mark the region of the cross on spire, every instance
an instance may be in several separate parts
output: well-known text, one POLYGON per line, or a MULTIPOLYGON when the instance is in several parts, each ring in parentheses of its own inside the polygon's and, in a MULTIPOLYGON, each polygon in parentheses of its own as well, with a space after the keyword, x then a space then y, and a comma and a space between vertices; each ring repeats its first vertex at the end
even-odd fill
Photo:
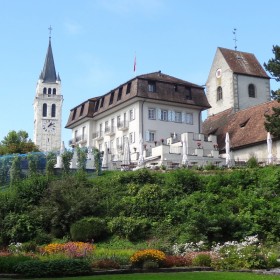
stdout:
POLYGON ((49 31, 49 38, 51 38, 51 34, 52 30, 51 24, 49 28, 48 27, 49 31))

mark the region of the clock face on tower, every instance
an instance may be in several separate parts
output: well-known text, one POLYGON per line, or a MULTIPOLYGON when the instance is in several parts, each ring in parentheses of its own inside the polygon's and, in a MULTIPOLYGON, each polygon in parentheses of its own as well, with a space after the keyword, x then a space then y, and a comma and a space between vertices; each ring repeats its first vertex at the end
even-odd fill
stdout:
POLYGON ((46 119, 42 121, 42 128, 44 133, 55 133, 56 129, 56 121, 54 120, 46 119))

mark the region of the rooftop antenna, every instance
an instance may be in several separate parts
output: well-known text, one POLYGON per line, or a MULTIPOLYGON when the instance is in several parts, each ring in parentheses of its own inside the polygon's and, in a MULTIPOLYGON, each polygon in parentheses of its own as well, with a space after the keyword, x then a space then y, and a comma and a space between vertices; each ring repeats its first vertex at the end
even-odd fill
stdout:
POLYGON ((236 41, 237 43, 236 34, 237 29, 235 28, 234 28, 233 33, 234 35, 234 39, 233 39, 235 43, 235 48, 234 46, 236 52, 237 49, 237 46, 236 41))

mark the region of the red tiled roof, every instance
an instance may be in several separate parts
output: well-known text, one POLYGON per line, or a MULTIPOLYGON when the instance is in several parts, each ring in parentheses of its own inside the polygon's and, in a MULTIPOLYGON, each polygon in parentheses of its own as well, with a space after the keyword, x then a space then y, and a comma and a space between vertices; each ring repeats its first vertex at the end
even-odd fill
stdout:
POLYGON ((219 49, 224 57, 230 68, 234 73, 249 75, 266 78, 270 78, 265 71, 256 58, 254 54, 233 50, 222 48, 217 48, 219 49))
POLYGON ((237 149, 246 146, 250 145, 254 145, 260 142, 266 141, 267 136, 267 132, 264 126, 265 118, 265 114, 272 114, 272 107, 279 107, 280 105, 277 101, 271 101, 265 103, 242 110, 234 113, 233 109, 229 109, 222 112, 218 114, 208 117, 203 123, 203 128, 202 130, 204 134, 213 134, 217 135, 217 140, 220 151, 225 148, 225 135, 228 131, 230 137, 231 149, 237 149))

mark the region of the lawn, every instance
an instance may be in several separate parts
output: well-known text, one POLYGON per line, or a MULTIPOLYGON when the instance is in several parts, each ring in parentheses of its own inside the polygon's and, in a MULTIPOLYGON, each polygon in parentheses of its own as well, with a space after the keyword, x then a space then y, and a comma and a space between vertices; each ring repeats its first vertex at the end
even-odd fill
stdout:
MULTIPOLYGON (((98 275, 94 276, 74 277, 58 278, 64 280, 108 280, 112 279, 117 280, 178 280, 237 280, 280 280, 280 275, 268 275, 249 273, 225 272, 179 272, 177 273, 139 273, 135 274, 115 275, 98 275)), ((36 278, 36 280, 54 280, 54 278, 36 278)), ((34 278, 31 280, 35 280, 34 278)))

